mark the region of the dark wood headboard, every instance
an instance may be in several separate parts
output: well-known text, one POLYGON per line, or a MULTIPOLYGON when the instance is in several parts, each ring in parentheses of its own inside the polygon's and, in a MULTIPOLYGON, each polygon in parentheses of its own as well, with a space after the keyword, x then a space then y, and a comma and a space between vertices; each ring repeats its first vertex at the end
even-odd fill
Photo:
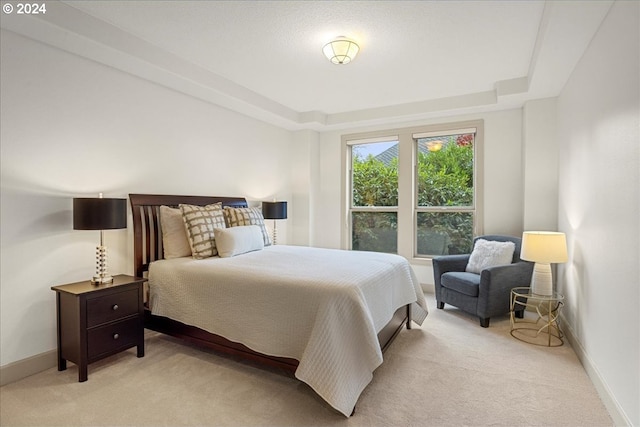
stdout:
POLYGON ((236 197, 198 196, 176 195, 134 194, 129 194, 133 218, 134 244, 134 268, 136 277, 144 277, 144 272, 148 271, 149 263, 163 258, 162 237, 159 214, 159 209, 161 205, 176 207, 180 204, 205 205, 222 202, 223 206, 240 207, 247 207, 246 198, 236 197))

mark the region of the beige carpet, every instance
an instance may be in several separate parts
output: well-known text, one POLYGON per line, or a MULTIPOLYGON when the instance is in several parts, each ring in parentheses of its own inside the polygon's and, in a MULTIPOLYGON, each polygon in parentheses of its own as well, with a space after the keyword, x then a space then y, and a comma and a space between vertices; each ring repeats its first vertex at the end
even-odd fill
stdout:
POLYGON ((348 419, 330 408, 307 386, 294 379, 229 359, 152 332, 147 333, 145 358, 135 358, 135 348, 89 366, 89 382, 77 383, 77 368, 72 363, 64 373, 53 368, 0 389, 0 425, 73 426, 321 426, 334 425, 357 426, 511 426, 526 425, 549 426, 608 426, 614 424, 569 344, 554 349, 522 343, 509 335, 509 317, 494 318, 489 329, 480 328, 476 319, 448 306, 444 311, 436 310, 432 295, 428 297, 430 314, 423 326, 403 331, 385 355, 385 361, 359 399, 355 415, 348 419))

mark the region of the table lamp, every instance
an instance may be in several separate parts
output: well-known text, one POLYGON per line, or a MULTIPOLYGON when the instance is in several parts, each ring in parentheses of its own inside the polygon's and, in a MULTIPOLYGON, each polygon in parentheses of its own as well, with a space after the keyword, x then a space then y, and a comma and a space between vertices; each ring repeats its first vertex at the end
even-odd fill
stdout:
POLYGON ((107 273, 107 249, 104 245, 104 230, 113 229, 122 229, 127 227, 126 208, 126 199, 107 198, 103 198, 101 192, 98 198, 73 198, 73 226, 74 230, 100 230, 100 244, 96 249, 96 274, 91 281, 94 284, 104 284, 113 283, 113 278, 107 273))
POLYGON ((524 260, 535 262, 534 270, 532 275, 531 284, 531 292, 538 295, 549 296, 553 294, 553 279, 550 263, 562 263, 568 260, 565 234, 560 232, 538 231, 524 231, 522 238, 522 245, 520 258, 524 260))
POLYGON ((265 219, 270 219, 274 220, 273 237, 273 244, 276 245, 276 220, 287 219, 287 201, 274 201, 272 202, 262 202, 262 214, 265 219))

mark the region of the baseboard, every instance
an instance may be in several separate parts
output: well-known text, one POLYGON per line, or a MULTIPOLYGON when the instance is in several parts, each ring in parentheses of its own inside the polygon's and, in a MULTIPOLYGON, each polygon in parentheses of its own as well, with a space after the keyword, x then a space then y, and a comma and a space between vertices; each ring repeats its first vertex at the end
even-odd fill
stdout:
POLYGON ((2 386, 22 379, 35 374, 56 366, 57 364, 57 350, 53 350, 43 353, 14 362, 8 364, 0 367, 0 386, 2 386))
POLYGON ((435 285, 433 284, 424 283, 420 283, 420 285, 422 289, 425 294, 434 294, 435 296, 435 285))
POLYGON ((630 419, 626 415, 624 411, 620 406, 609 388, 599 373, 597 369, 581 344, 576 338, 573 330, 569 325, 565 318, 561 315, 562 329, 565 334, 566 339, 572 347, 599 395, 611 417, 615 426, 633 426, 630 419))

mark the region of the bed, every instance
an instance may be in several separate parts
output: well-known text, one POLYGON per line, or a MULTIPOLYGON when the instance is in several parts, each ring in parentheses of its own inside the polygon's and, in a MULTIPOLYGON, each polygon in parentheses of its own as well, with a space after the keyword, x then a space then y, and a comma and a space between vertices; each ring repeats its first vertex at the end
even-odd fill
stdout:
POLYGON ((424 297, 410 265, 401 257, 394 255, 279 245, 272 245, 236 256, 199 259, 184 257, 164 259, 160 213, 160 206, 176 207, 181 204, 203 206, 218 203, 230 208, 247 208, 245 198, 129 194, 133 215, 135 275, 149 278, 149 294, 145 316, 145 327, 208 347, 221 352, 285 371, 311 386, 327 403, 346 416, 351 415, 360 394, 371 380, 375 369, 382 363, 382 354, 404 327, 410 328, 412 320, 420 325, 428 313, 424 297))

